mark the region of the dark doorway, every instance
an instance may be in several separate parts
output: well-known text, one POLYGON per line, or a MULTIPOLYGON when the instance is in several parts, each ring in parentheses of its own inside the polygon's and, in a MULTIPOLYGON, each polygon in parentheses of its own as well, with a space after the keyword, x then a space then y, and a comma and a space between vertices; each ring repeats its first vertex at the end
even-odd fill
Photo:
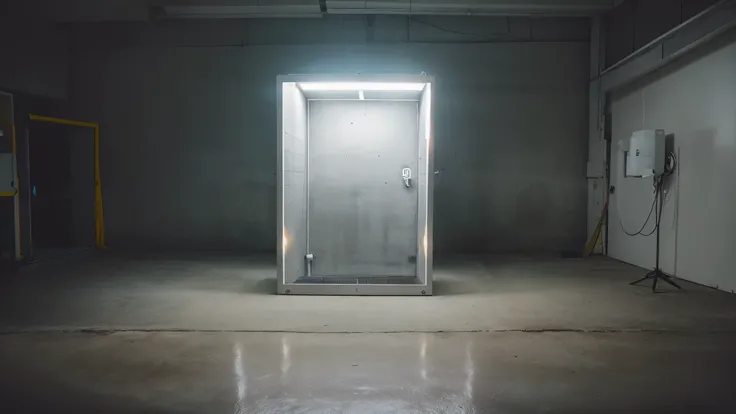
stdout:
POLYGON ((31 127, 29 137, 30 178, 31 202, 31 221, 33 252, 33 260, 42 260, 80 251, 94 246, 94 161, 92 132, 87 129, 54 124, 34 123, 31 127))

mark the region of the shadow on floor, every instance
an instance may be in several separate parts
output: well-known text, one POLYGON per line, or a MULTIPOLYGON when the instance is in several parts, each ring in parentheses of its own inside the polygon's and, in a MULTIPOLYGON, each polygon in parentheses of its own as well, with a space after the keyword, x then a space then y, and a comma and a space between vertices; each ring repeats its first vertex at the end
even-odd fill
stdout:
POLYGON ((248 286, 243 286, 243 291, 247 293, 263 294, 270 295, 277 295, 277 283, 276 278, 263 278, 254 285, 248 286))

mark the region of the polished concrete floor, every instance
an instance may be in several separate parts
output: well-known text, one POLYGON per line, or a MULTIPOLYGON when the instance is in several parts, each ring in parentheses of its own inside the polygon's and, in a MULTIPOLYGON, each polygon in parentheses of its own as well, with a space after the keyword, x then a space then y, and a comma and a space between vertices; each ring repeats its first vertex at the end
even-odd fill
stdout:
POLYGON ((5 277, 0 296, 0 412, 300 413, 383 412, 477 413, 558 412, 736 412, 736 374, 736 296, 683 282, 684 290, 653 294, 645 287, 628 286, 643 270, 607 259, 567 259, 515 256, 438 258, 434 297, 276 297, 271 257, 236 257, 212 254, 133 254, 86 255, 40 263, 5 277))

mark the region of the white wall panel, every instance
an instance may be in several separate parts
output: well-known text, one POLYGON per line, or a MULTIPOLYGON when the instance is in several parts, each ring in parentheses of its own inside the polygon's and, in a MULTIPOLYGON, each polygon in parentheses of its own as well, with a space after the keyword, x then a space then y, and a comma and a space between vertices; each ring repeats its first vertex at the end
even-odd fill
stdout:
POLYGON ((623 179, 621 169, 621 152, 617 150, 617 141, 628 137, 634 130, 662 128, 669 134, 674 134, 675 148, 679 156, 679 164, 663 211, 661 259, 663 270, 685 279, 731 291, 736 289, 736 274, 732 270, 735 263, 734 248, 736 244, 736 216, 733 211, 736 201, 736 90, 736 42, 712 48, 698 57, 656 75, 634 87, 615 95, 613 102, 613 133, 612 184, 618 187, 612 201, 609 230, 609 254, 613 257, 644 267, 653 267, 655 255, 655 237, 628 237, 619 228, 620 217, 629 231, 636 230, 646 216, 652 199, 652 185, 649 179, 623 179))

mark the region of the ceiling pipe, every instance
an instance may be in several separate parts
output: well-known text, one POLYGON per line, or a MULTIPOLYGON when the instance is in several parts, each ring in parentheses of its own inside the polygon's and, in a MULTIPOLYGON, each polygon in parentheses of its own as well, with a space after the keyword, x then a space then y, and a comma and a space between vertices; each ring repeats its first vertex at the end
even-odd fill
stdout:
POLYGON ((576 3, 566 4, 539 4, 507 1, 503 2, 433 2, 407 1, 399 3, 390 1, 326 0, 327 14, 357 14, 398 15, 443 15, 466 16, 527 16, 550 15, 568 16, 579 15, 592 15, 609 10, 613 7, 613 3, 604 1, 593 4, 576 3))
POLYGON ((271 5, 217 6, 209 5, 161 6, 152 9, 152 15, 159 18, 178 19, 216 19, 239 18, 298 18, 319 17, 325 14, 354 15, 435 15, 468 16, 586 16, 609 10, 613 5, 613 0, 585 1, 568 0, 562 4, 542 4, 538 1, 514 2, 508 0, 498 1, 491 0, 457 3, 451 1, 441 2, 431 2, 416 0, 399 2, 389 1, 343 0, 317 0, 310 3, 271 5))
POLYGON ((157 17, 172 19, 231 19, 254 18, 300 18, 321 17, 322 13, 320 9, 320 5, 316 3, 312 5, 257 6, 163 6, 155 9, 157 17))

